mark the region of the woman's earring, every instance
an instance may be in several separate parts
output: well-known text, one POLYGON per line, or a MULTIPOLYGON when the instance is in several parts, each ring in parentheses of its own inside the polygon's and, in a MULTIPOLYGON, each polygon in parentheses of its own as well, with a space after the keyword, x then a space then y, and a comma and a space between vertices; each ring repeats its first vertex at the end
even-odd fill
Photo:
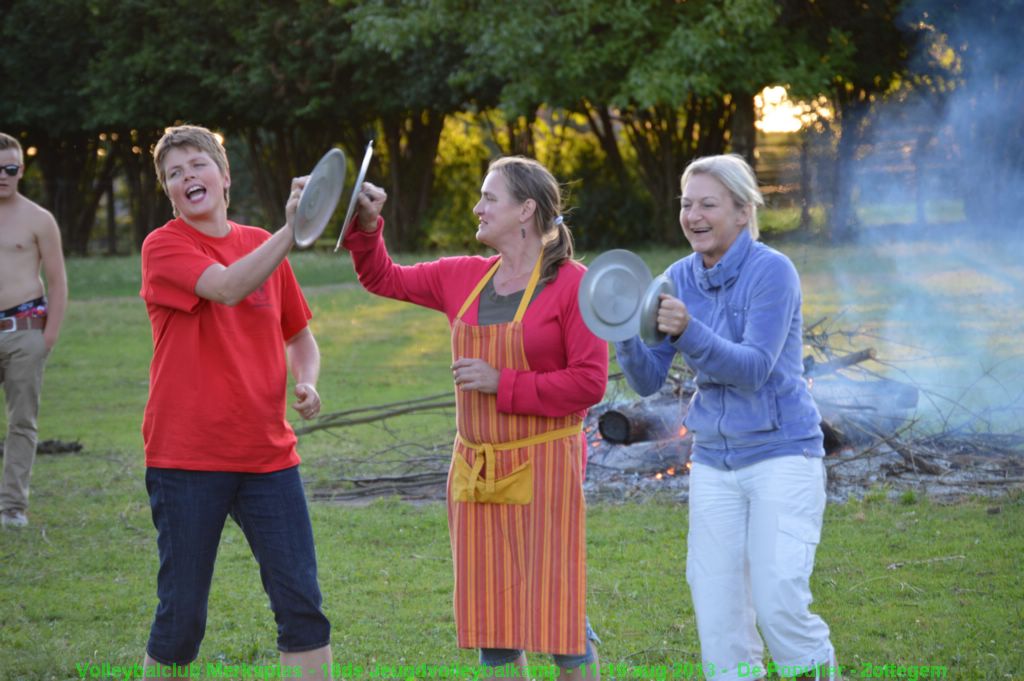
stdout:
POLYGON ((525 241, 526 235, 526 231, 524 226, 521 226, 521 233, 522 239, 524 239, 525 241))

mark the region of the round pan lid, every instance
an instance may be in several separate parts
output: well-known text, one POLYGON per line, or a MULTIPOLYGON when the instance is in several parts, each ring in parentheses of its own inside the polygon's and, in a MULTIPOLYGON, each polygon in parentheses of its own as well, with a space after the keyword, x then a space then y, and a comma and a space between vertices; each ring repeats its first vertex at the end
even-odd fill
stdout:
POLYGON ((335 148, 328 151, 316 164, 300 196, 299 203, 295 214, 293 228, 294 240, 297 247, 305 248, 313 244, 325 229, 338 203, 344 184, 346 166, 344 154, 340 149, 335 148))
POLYGON ((589 267, 581 282, 578 297, 579 305, 584 322, 593 333, 604 340, 613 342, 624 341, 637 335, 640 331, 641 305, 644 294, 652 280, 650 270, 640 257, 627 250, 615 249, 599 255, 589 267))
POLYGON ((674 297, 677 295, 674 283, 666 275, 662 274, 654 278, 647 288, 640 303, 639 336, 649 346, 657 346, 666 338, 667 334, 658 330, 657 317, 660 301, 660 295, 664 293, 674 297))
POLYGON ((350 200, 337 242, 334 250, 337 252, 341 247, 342 242, 345 237, 357 205, 357 201, 360 190, 365 178, 373 153, 373 140, 371 139, 367 145, 361 165, 352 192, 350 200))

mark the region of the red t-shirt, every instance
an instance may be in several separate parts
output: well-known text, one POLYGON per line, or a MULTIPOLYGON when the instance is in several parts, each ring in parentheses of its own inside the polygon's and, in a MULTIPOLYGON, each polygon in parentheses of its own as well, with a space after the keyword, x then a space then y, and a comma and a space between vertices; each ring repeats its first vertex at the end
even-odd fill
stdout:
POLYGON ((267 231, 230 222, 231 232, 224 238, 209 237, 177 218, 147 236, 142 249, 142 297, 146 302, 153 332, 154 352, 150 374, 150 392, 142 426, 147 466, 193 470, 264 473, 297 465, 296 437, 285 417, 287 376, 285 341, 304 329, 312 315, 287 260, 277 267, 268 280, 234 308, 197 296, 194 288, 201 274, 214 262, 227 266, 245 256, 269 238, 267 231))

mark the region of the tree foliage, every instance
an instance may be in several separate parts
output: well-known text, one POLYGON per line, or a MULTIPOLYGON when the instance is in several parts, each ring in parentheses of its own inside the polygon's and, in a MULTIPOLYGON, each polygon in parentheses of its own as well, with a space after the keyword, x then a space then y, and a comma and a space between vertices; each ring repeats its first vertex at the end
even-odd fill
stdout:
POLYGON ((42 13, 38 4, 25 0, 17 0, 8 4, 0 20, 0 41, 6 53, 0 65, 0 82, 4 82, 4 96, 0 98, 0 116, 5 132, 21 137, 23 147, 38 151, 26 164, 37 164, 43 177, 44 196, 41 201, 53 211, 64 228, 66 246, 75 250, 84 249, 94 218, 100 195, 113 170, 113 159, 94 128, 90 128, 87 113, 91 104, 85 90, 88 73, 81 67, 80 55, 93 54, 100 44, 95 15, 89 4, 70 0, 54 0, 42 13))
MULTIPOLYGON (((39 151, 31 160, 45 190, 41 201, 56 212, 70 249, 84 253, 90 244, 97 206, 116 178, 131 216, 134 246, 169 213, 153 171, 150 150, 167 124, 199 123, 223 133, 236 176, 233 212, 272 227, 281 222, 290 177, 307 172, 329 146, 345 148, 353 171, 369 138, 378 140, 370 177, 387 187, 389 232, 398 248, 458 243, 430 227, 432 220, 451 220, 458 190, 474 196, 488 158, 519 152, 538 157, 569 179, 579 216, 596 221, 587 231, 592 243, 610 245, 620 239, 677 240, 678 177, 690 158, 733 150, 754 162, 754 95, 767 85, 785 84, 796 98, 828 96, 838 115, 832 215, 840 239, 854 226, 848 166, 869 125, 872 106, 898 83, 919 87, 909 71, 921 35, 942 33, 965 65, 962 76, 983 96, 1021 98, 1021 76, 982 41, 966 35, 969 26, 1007 36, 1023 1, 925 0, 921 12, 898 0, 685 0, 581 0, 569 4, 552 0, 299 0, 254 4, 236 0, 51 0, 44 9, 31 0, 9 0, 0 21, 6 56, 0 67, 6 94, 0 101, 0 125, 39 151), (977 65, 993 63, 999 76, 984 76, 977 65)), ((997 150, 998 141, 981 125, 962 124, 964 147, 997 150)), ((1007 168, 1021 168, 1019 144, 1004 152, 1007 168)), ((992 122, 1017 131, 1021 121, 995 117, 992 122)), ((978 121, 996 113, 974 109, 978 121)))
POLYGON ((920 34, 903 17, 904 0, 865 0, 853 3, 842 0, 783 0, 781 20, 802 54, 793 73, 804 73, 808 79, 795 82, 797 91, 807 96, 822 92, 823 76, 828 78, 827 92, 835 110, 839 131, 830 200, 832 209, 830 219, 832 240, 839 242, 851 240, 857 223, 852 201, 853 186, 852 171, 856 150, 863 141, 867 132, 873 103, 905 75, 920 34), (819 55, 817 67, 807 70, 809 64, 804 55, 819 55))

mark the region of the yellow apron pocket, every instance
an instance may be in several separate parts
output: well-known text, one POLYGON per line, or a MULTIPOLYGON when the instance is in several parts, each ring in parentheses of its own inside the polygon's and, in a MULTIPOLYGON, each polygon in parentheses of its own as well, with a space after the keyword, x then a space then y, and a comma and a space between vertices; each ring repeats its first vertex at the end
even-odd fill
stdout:
MULTIPOLYGON (((507 475, 494 480, 493 491, 487 493, 485 480, 480 473, 468 464, 462 456, 455 453, 451 485, 452 499, 457 502, 525 505, 531 503, 533 495, 533 486, 531 462, 527 461, 507 475)), ((482 459, 482 453, 477 455, 482 459)))

